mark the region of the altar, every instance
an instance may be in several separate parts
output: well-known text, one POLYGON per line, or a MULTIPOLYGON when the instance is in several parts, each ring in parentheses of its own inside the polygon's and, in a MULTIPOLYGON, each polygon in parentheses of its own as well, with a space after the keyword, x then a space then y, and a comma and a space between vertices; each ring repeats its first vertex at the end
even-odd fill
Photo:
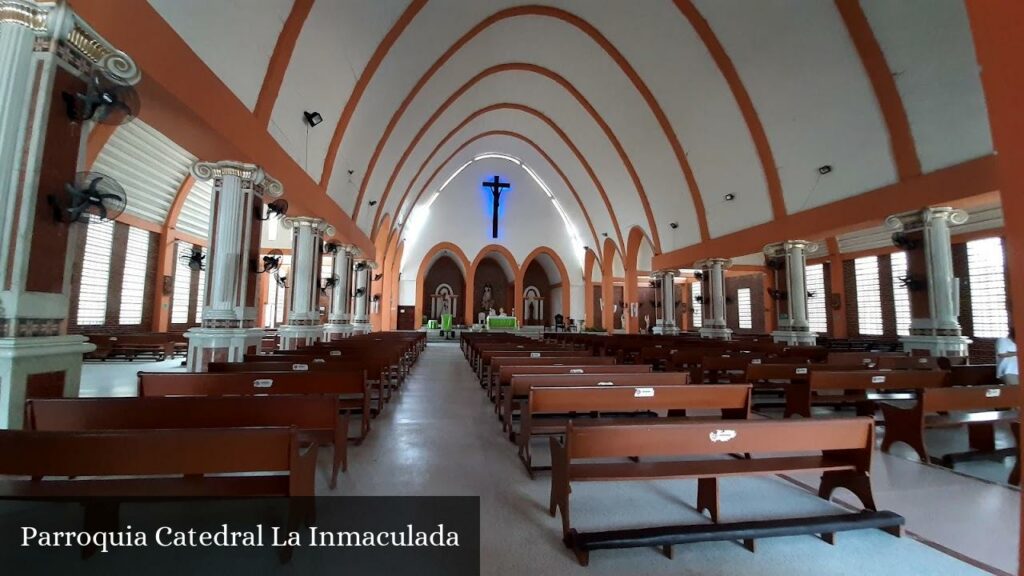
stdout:
POLYGON ((485 325, 487 330, 513 330, 518 329, 518 324, 517 319, 513 316, 487 316, 485 325))

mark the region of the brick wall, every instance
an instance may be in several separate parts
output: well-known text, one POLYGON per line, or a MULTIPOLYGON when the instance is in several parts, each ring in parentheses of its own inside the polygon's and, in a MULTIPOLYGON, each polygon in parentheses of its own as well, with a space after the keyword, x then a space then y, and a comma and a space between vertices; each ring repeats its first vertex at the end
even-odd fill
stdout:
MULTIPOLYGON (((105 321, 103 325, 78 325, 76 316, 78 307, 83 262, 85 251, 85 233, 81 234, 82 241, 73 248, 73 257, 68 332, 72 334, 121 334, 151 331, 154 291, 156 287, 154 281, 157 268, 158 246, 159 235, 153 233, 149 235, 146 284, 143 298, 142 317, 140 324, 123 325, 119 323, 120 317, 121 294, 126 254, 129 226, 120 222, 114 222, 105 321)), ((78 224, 84 227, 89 224, 78 224)))

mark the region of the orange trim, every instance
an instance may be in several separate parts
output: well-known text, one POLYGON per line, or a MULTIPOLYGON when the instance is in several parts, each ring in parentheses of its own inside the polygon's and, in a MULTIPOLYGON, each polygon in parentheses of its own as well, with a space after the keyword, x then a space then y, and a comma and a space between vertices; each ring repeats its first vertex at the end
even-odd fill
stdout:
MULTIPOLYGON (((638 301, 638 269, 639 265, 637 261, 643 240, 649 241, 640 227, 635 226, 631 228, 628 236, 626 254, 624 265, 625 270, 623 299, 627 306, 638 301)), ((639 333, 639 317, 634 318, 630 315, 628 319, 628 325, 624 327, 628 333, 639 333)))
POLYGON ((428 0, 413 0, 384 37, 367 63, 344 106, 332 136, 325 159, 320 181, 321 188, 327 190, 339 150, 349 123, 368 85, 391 48, 418 13, 426 4, 428 0))
MULTIPOLYGON (((462 47, 488 27, 504 19, 527 15, 551 17, 572 25, 588 35, 612 58, 642 96, 656 118, 671 146, 687 182, 697 216, 702 241, 709 238, 704 207, 697 182, 686 158, 686 154, 666 115, 647 86, 622 54, 593 26, 578 16, 559 9, 542 6, 519 6, 500 11, 482 21, 460 38, 426 71, 400 105, 386 127, 369 162, 363 182, 356 200, 353 219, 357 219, 367 184, 382 150, 399 120, 417 94, 436 72, 462 47)), ((656 247, 660 248, 656 227, 652 232, 656 247)), ((322 181, 323 187, 327 189, 327 181, 322 181)), ((331 159, 335 154, 328 154, 331 159)), ((325 169, 325 175, 330 176, 325 169)))
POLYGON ((391 315, 388 327, 389 330, 397 330, 398 308, 400 297, 401 261, 404 255, 405 242, 399 242, 396 246, 391 266, 391 292, 392 296, 391 315))
MULTIPOLYGON (((381 331, 385 315, 385 309, 389 306, 390 296, 387 289, 389 278, 386 269, 392 264, 388 260, 388 244, 389 236, 385 234, 378 234, 374 239, 376 253, 380 259, 378 263, 378 268, 371 273, 370 280, 371 297, 375 295, 380 295, 380 300, 377 307, 377 312, 372 312, 372 299, 369 317, 372 331, 381 331), (378 274, 382 275, 380 280, 372 279, 378 274)), ((391 215, 387 214, 384 218, 385 225, 390 226, 391 215)))
MULTIPOLYGON (((594 240, 594 246, 599 245, 598 236, 588 212, 577 191, 569 179, 561 169, 547 153, 531 139, 515 131, 495 130, 481 133, 469 139, 461 145, 438 166, 421 188, 412 202, 412 206, 416 205, 431 183, 445 166, 460 152, 479 139, 490 136, 507 136, 522 141, 530 146, 547 161, 550 166, 556 171, 576 200, 591 232, 594 240)), ((454 134, 453 131, 441 141, 424 161, 417 172, 411 180, 397 207, 396 212, 400 214, 406 198, 413 185, 439 150, 454 134)), ((404 223, 399 229, 399 235, 404 227, 404 223)), ((606 208, 611 204, 606 202, 606 208)))
POLYGON ((314 0, 295 0, 290 13, 279 35, 272 55, 269 61, 267 69, 253 113, 258 120, 266 127, 269 123, 271 115, 298 39, 309 14, 314 4, 314 0))
MULTIPOLYGON (((607 209, 616 235, 621 245, 624 244, 615 212, 604 188, 595 171, 579 149, 564 131, 548 117, 542 113, 525 105, 507 103, 491 104, 471 114, 440 142, 439 147, 459 130, 477 117, 496 110, 514 110, 527 113, 536 117, 546 123, 563 141, 571 150, 583 167, 601 196, 607 209)), ((424 193, 422 188, 420 194, 424 193)))
POLYGON ((241 161, 259 163, 265 170, 283 183, 294 215, 310 214, 325 219, 335 226, 341 240, 357 245, 369 257, 373 256, 373 246, 369 239, 325 192, 289 155, 251 112, 202 61, 148 2, 124 2, 113 11, 108 0, 75 0, 75 11, 100 34, 130 55, 144 72, 142 81, 136 87, 144 105, 140 118, 197 157, 214 161, 228 158, 241 161))
MULTIPOLYGON (((1005 238, 1005 229, 1001 227, 988 229, 961 233, 951 235, 951 243, 960 244, 979 239, 996 237, 1005 238)), ((841 253, 841 260, 853 260, 864 257, 886 255, 901 251, 902 249, 891 245, 872 249, 841 253)), ((832 252, 830 246, 830 254, 827 256, 807 260, 808 265, 823 263, 829 261, 837 255, 832 252)))
MULTIPOLYGON (((660 251, 656 224, 645 190, 637 172, 624 148, 607 123, 579 90, 563 77, 547 68, 531 64, 517 63, 507 63, 487 68, 473 77, 459 88, 434 111, 410 142, 393 169, 379 201, 372 229, 376 230, 379 217, 383 210, 395 180, 409 156, 426 133, 447 109, 467 91, 487 77, 509 71, 529 72, 543 76, 557 83, 572 95, 598 125, 614 148, 628 173, 644 209, 654 242, 655 252, 660 251)), ((357 203, 353 217, 357 219, 361 203, 357 203)), ((365 178, 360 188, 366 188, 369 178, 365 178)), ((553 120, 549 124, 555 124, 553 120)))
POLYGON ((871 83, 888 131, 893 159, 900 181, 922 174, 922 170, 904 106, 894 78, 876 38, 858 0, 835 0, 835 4, 849 33, 871 83))
POLYGON ((116 221, 123 223, 127 225, 149 231, 155 233, 161 233, 162 229, 161 225, 148 220, 146 220, 130 214, 124 213, 115 218, 116 221))
POLYGON ((423 315, 423 301, 425 277, 428 272, 428 264, 435 255, 443 251, 449 251, 456 261, 462 265, 462 271, 466 285, 467 294, 463 295, 466 313, 465 321, 468 325, 473 323, 470 317, 472 310, 472 281, 470 276, 471 264, 462 249, 453 243, 445 241, 437 244, 427 251, 419 266, 416 279, 416 297, 415 306, 414 329, 420 329, 419 324, 423 315))
POLYGON ((584 327, 592 327, 596 325, 595 319, 593 317, 594 304, 593 299, 593 290, 594 284, 592 280, 593 268, 597 260, 596 254, 593 250, 588 248, 585 252, 584 263, 584 308, 583 313, 584 327))
MULTIPOLYGON (((521 290, 519 279, 520 277, 520 269, 512 253, 506 247, 495 244, 491 244, 484 247, 480 250, 470 266, 470 270, 467 276, 467 293, 465 301, 466 311, 466 321, 471 323, 475 320, 473 317, 473 301, 475 286, 475 276, 477 268, 485 258, 490 257, 496 254, 501 256, 505 259, 512 269, 513 295, 520 294, 521 290)), ((513 308, 517 298, 513 297, 513 308)))
MULTIPOLYGON (((557 286, 570 286, 570 278, 567 270, 563 262, 556 252, 549 247, 545 246, 540 246, 532 251, 524 260, 519 270, 516 281, 516 285, 525 289, 525 274, 528 267, 537 256, 544 254, 550 257, 554 262, 560 273, 561 281, 557 286)), ((562 299, 562 312, 563 318, 570 318, 570 297, 569 290, 563 290, 562 299)), ((515 296, 516 308, 516 316, 521 326, 523 322, 523 310, 518 305, 523 296, 521 292, 517 292, 515 296)), ((556 286, 552 283, 551 288, 556 286)))
POLYGON ((182 208, 195 182, 195 177, 189 174, 183 181, 176 192, 175 196, 166 218, 163 233, 167 233, 168 230, 175 228, 182 208))
POLYGON ((101 151, 117 129, 118 125, 95 124, 87 137, 85 169, 91 170, 101 151))
POLYGON ((179 231, 175 230, 174 235, 177 240, 188 242, 195 246, 202 246, 204 247, 208 245, 208 239, 201 238, 196 236, 179 231))
POLYGON ((998 189, 997 158, 993 155, 973 160, 916 177, 770 222, 655 257, 655 268, 688 267, 695 261, 707 257, 748 254, 759 251, 767 241, 799 237, 820 237, 877 224, 892 214, 929 205, 946 204, 955 200, 986 193, 998 189))
POLYGON ((729 87, 746 123, 763 169, 774 219, 786 216, 786 208, 781 181, 767 135, 751 99, 732 61, 710 26, 690 0, 675 0, 675 5, 687 19, 694 30, 704 43, 709 53, 729 87))
POLYGON ((614 291, 614 280, 613 275, 615 254, 617 250, 615 243, 611 239, 606 238, 603 246, 601 296, 604 305, 602 311, 602 323, 605 330, 608 334, 614 333, 614 305, 613 301, 614 291))

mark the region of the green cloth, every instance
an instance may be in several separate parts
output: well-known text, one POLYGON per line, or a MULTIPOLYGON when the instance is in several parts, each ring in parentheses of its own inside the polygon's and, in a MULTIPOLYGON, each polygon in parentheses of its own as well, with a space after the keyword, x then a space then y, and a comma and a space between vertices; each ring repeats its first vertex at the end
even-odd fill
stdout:
POLYGON ((496 317, 492 316, 487 319, 487 329, 517 329, 517 322, 515 317, 496 317))
POLYGON ((448 331, 452 330, 453 320, 453 315, 449 314, 442 314, 441 319, 441 330, 448 331))
POLYGON ((431 320, 433 319, 427 321, 427 329, 431 329, 431 330, 440 328, 437 320, 431 320))

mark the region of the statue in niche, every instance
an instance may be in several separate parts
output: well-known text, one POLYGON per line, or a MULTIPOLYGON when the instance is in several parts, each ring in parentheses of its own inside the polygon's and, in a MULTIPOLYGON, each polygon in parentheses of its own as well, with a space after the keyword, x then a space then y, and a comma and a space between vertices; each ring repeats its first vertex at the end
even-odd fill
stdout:
POLYGON ((489 283, 484 285, 481 306, 485 311, 492 311, 494 307, 494 301, 492 288, 489 283))

